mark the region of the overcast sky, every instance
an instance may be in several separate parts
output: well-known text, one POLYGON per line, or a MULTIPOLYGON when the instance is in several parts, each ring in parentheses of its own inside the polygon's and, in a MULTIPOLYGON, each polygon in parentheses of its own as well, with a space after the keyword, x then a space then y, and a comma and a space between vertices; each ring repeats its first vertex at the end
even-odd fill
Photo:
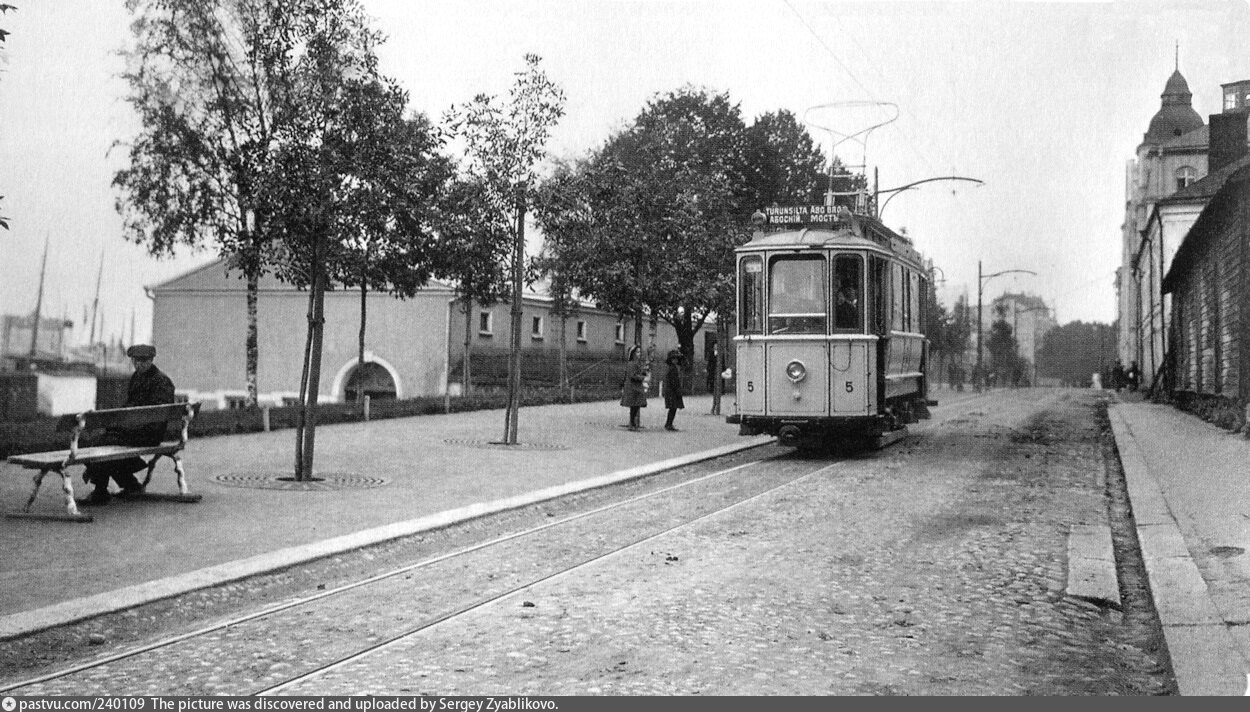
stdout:
MULTIPOLYGON (((845 135, 870 125, 864 110, 817 108, 846 102, 887 102, 898 106, 898 120, 870 133, 866 145, 844 140, 836 152, 848 164, 866 163, 884 189, 933 177, 958 175, 985 182, 933 182, 895 196, 882 215, 888 226, 906 229, 946 277, 939 294, 948 305, 965 290, 975 302, 978 259, 986 274, 1017 268, 1039 275, 1004 275, 986 282, 986 301, 1005 290, 1035 293, 1055 308, 1061 323, 1115 319, 1114 272, 1119 260, 1126 163, 1134 155, 1176 62, 1194 94, 1193 106, 1204 117, 1220 110, 1220 84, 1250 78, 1250 13, 1245 2, 808 2, 804 0, 752 0, 745 2, 550 0, 364 0, 388 40, 382 49, 383 69, 409 90, 413 109, 434 117, 480 93, 505 94, 526 53, 539 54, 550 77, 567 92, 567 113, 548 148, 560 157, 583 156, 632 119, 649 99, 688 84, 730 94, 748 123, 763 112, 785 109, 845 135)), ((130 40, 123 0, 8 0, 19 7, 0 20, 11 33, 0 67, 0 211, 11 220, 11 231, 0 231, 0 314, 33 313, 44 241, 51 243, 42 313, 81 322, 94 297, 101 254, 105 262, 99 303, 107 334, 129 338, 132 313, 139 341, 150 339, 151 304, 143 290, 213 259, 209 252, 159 262, 123 239, 110 182, 126 152, 109 148, 136 131, 115 52, 130 40)), ((830 134, 814 126, 813 135, 830 147, 830 134)))

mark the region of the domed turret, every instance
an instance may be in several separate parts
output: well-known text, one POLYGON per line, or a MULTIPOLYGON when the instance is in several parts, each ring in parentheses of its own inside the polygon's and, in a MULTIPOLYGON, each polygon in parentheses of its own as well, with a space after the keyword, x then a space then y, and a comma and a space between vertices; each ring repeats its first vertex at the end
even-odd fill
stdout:
POLYGON ((1162 97, 1162 106, 1152 119, 1143 140, 1143 144, 1162 144, 1205 125, 1200 115, 1193 109, 1191 103, 1192 95, 1184 77, 1177 69, 1167 81, 1162 97))

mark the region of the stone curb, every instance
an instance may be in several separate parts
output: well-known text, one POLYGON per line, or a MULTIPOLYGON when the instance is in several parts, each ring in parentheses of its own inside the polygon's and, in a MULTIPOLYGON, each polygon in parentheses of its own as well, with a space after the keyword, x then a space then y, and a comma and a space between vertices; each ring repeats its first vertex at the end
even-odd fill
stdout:
POLYGON ((5 640, 210 587, 430 530, 446 527, 464 521, 522 507, 574 493, 591 490, 773 443, 775 438, 768 436, 756 436, 741 444, 734 444, 661 461, 504 499, 470 505, 410 520, 394 523, 304 545, 279 550, 182 574, 14 614, 0 616, 0 640, 5 640))
POLYGON ((1184 696, 1240 696, 1245 694, 1247 683, 1246 665, 1214 603, 1156 480, 1150 473, 1148 465, 1118 405, 1109 407, 1109 417, 1126 480, 1129 498, 1153 599, 1161 622, 1179 692, 1184 696))

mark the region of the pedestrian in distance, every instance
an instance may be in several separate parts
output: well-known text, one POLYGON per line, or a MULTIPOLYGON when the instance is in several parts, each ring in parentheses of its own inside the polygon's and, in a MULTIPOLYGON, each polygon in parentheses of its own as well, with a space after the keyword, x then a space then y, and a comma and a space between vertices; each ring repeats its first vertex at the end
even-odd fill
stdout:
POLYGON ((1126 373, 1127 384, 1130 391, 1135 393, 1138 389, 1141 376, 1139 367, 1137 361, 1132 361, 1126 373))
MULTIPOLYGON (((127 397, 123 407, 132 407, 169 404, 175 402, 175 388, 171 379, 154 364, 156 349, 149 345, 133 345, 127 351, 127 356, 131 359, 133 371, 128 384, 127 397)), ((123 459, 88 464, 82 478, 95 487, 88 496, 77 500, 79 505, 94 506, 107 504, 110 500, 109 481, 114 480, 121 489, 118 496, 123 498, 141 493, 143 489, 133 473, 148 468, 148 463, 140 457, 135 456, 123 459)), ((130 428, 109 429, 100 438, 92 441, 92 445, 154 446, 162 443, 166 427, 165 423, 156 423, 130 428)))
POLYGON ((683 355, 680 350, 671 350, 667 356, 666 361, 667 369, 663 383, 663 394, 667 411, 667 416, 664 428, 668 431, 677 431, 674 422, 677 410, 684 408, 683 392, 681 374, 681 367, 684 360, 683 355))
POLYGON ((1124 387, 1126 380, 1126 373, 1123 365, 1120 360, 1116 360, 1111 372, 1110 383, 1112 388, 1118 392, 1124 387))
POLYGON ((707 348, 706 363, 706 381, 707 391, 710 395, 715 392, 715 387, 717 378, 718 362, 717 348, 714 343, 707 348))
POLYGON ((629 422, 627 427, 633 432, 642 429, 640 418, 641 409, 647 406, 647 386, 650 376, 650 367, 648 362, 643 359, 641 346, 635 345, 628 351, 626 373, 622 388, 621 405, 629 409, 629 422))

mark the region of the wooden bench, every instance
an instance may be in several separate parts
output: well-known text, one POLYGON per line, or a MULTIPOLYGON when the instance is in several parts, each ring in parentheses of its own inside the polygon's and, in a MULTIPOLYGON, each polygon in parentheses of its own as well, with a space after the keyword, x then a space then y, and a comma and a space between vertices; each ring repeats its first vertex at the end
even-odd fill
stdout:
POLYGON ((79 511, 75 500, 69 467, 134 457, 149 458, 147 472, 141 486, 145 490, 161 457, 173 459, 179 493, 174 496, 142 492, 135 498, 196 502, 202 498, 199 494, 190 494, 180 452, 186 447, 189 423, 199 411, 200 402, 87 411, 62 416, 56 425, 56 432, 71 432, 69 449, 10 456, 7 461, 25 468, 40 470, 33 478, 33 489, 22 512, 9 513, 14 517, 48 518, 30 511, 44 477, 50 472, 57 472, 61 478, 68 518, 74 521, 91 522, 92 517, 79 511), (79 447, 79 439, 83 432, 103 428, 130 428, 155 423, 164 423, 181 419, 180 439, 150 446, 103 445, 91 447, 79 447))

